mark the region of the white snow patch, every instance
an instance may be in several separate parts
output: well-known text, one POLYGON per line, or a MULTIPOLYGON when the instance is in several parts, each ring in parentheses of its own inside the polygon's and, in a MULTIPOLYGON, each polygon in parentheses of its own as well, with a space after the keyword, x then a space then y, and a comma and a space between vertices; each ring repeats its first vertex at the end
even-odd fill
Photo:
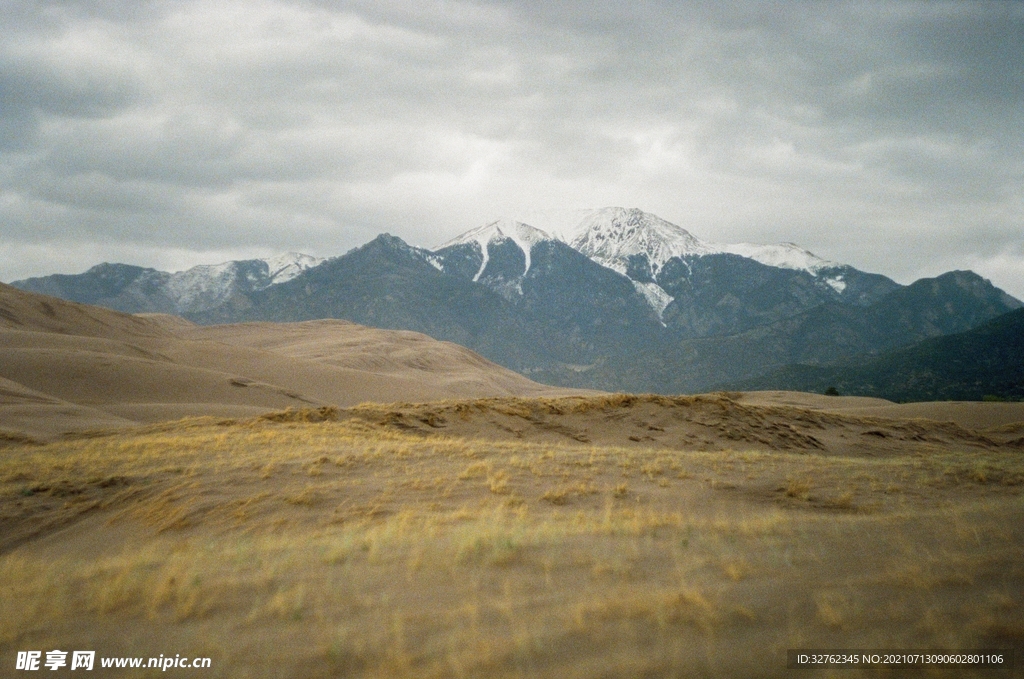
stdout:
POLYGON ((473 282, 477 282, 486 268, 489 261, 489 252, 486 242, 477 242, 477 246, 481 249, 482 255, 482 261, 479 269, 472 279, 473 282))
POLYGON ((837 293, 842 293, 847 286, 846 282, 841 279, 843 278, 841 275, 833 278, 825 278, 824 282, 831 286, 837 293))
POLYGON ((473 280, 477 281, 482 273, 489 259, 488 244, 505 239, 513 240, 525 255, 525 263, 524 276, 531 268, 531 249, 538 242, 556 240, 553 236, 541 230, 524 223, 508 219, 501 219, 471 230, 443 244, 435 249, 440 249, 461 244, 476 242, 481 249, 483 256, 483 264, 473 280))
POLYGON ((746 243, 720 245, 721 251, 749 258, 769 266, 794 270, 803 270, 815 275, 823 269, 840 266, 839 264, 822 258, 792 243, 784 243, 768 245, 762 245, 746 243))
POLYGON ((262 259, 268 265, 270 281, 272 285, 285 282, 292 279, 307 269, 315 267, 322 263, 324 259, 296 252, 289 252, 284 254, 262 259))
POLYGON ((211 308, 224 301, 230 296, 232 285, 237 275, 235 261, 213 265, 199 265, 184 271, 172 273, 166 283, 166 291, 174 302, 178 311, 196 308, 211 308))
POLYGON ((662 288, 655 283, 648 282, 644 283, 631 281, 637 291, 643 295, 652 308, 656 311, 659 321, 661 321, 663 326, 662 315, 665 309, 675 299, 662 288))

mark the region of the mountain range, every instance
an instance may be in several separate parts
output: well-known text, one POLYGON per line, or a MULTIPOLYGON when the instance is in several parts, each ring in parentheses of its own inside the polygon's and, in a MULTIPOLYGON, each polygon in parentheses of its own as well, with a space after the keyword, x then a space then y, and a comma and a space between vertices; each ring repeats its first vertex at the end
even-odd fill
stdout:
POLYGON ((79 275, 54 275, 13 282, 14 287, 81 303, 91 304, 129 313, 157 313, 186 314, 200 312, 226 305, 242 303, 246 295, 289 280, 306 270, 322 263, 322 259, 299 253, 288 253, 277 257, 195 266, 185 271, 170 273, 132 265, 112 263, 100 264, 79 275))
POLYGON ((483 225, 429 251, 386 234, 339 257, 324 260, 293 254, 272 260, 247 260, 171 274, 122 264, 102 264, 76 276, 46 276, 12 283, 22 289, 129 312, 170 312, 203 324, 249 321, 299 321, 332 317, 381 328, 412 330, 461 344, 536 381, 562 386, 663 393, 694 392, 768 375, 794 364, 815 367, 865 362, 931 338, 966 332, 1023 305, 970 271, 957 271, 904 286, 884 276, 823 259, 795 245, 716 244, 704 241, 678 226, 637 209, 605 208, 581 213, 571 225, 549 232, 512 219, 483 225))

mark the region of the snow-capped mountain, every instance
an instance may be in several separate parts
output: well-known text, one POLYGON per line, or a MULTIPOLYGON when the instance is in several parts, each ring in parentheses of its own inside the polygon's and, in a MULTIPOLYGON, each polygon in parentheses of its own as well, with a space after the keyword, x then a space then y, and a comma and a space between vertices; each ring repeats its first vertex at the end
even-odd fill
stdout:
MULTIPOLYGON (((770 267, 809 274, 826 297, 847 294, 848 278, 861 273, 849 267, 823 259, 792 243, 761 245, 747 243, 723 244, 704 241, 677 225, 635 208, 608 207, 592 210, 562 211, 555 213, 531 213, 541 222, 551 226, 551 230, 544 230, 513 219, 499 220, 471 230, 449 241, 434 251, 449 254, 463 246, 472 244, 473 252, 463 251, 462 256, 478 266, 471 280, 486 284, 506 295, 521 289, 521 283, 510 279, 509 272, 487 279, 491 253, 507 241, 512 241, 525 258, 524 277, 530 269, 532 249, 540 242, 557 240, 567 244, 593 261, 628 278, 664 323, 663 315, 677 295, 669 290, 678 287, 680 279, 693 276, 693 262, 701 258, 724 255, 733 255, 770 267), (664 271, 670 261, 676 264, 664 271)), ((853 301, 862 300, 863 290, 854 286, 846 296, 853 301)))
POLYGON ((263 259, 233 261, 212 265, 199 265, 183 271, 169 272, 123 264, 99 264, 80 275, 55 275, 13 282, 14 287, 56 296, 73 301, 104 306, 129 313, 157 312, 178 314, 209 310, 231 302, 244 303, 245 295, 291 280, 302 272, 319 265, 325 260, 299 253, 288 253, 263 259))
POLYGON ((572 247, 598 263, 628 277, 658 315, 660 320, 673 298, 656 280, 659 272, 666 263, 674 258, 684 259, 719 253, 720 249, 695 237, 683 228, 641 210, 611 207, 594 211, 585 217, 570 231, 576 234, 570 243, 572 247))
POLYGON ((849 284, 842 295, 807 270, 768 265, 734 253, 680 254, 663 262, 653 277, 646 250, 630 260, 626 275, 603 265, 543 231, 499 223, 477 230, 433 251, 417 248, 387 234, 285 282, 251 293, 243 300, 186 316, 197 322, 286 321, 339 318, 377 327, 413 330, 467 346, 495 361, 540 381, 567 386, 667 393, 700 390, 795 363, 823 364, 870 352, 885 351, 935 335, 962 331, 1021 305, 974 274, 959 272, 904 287, 882 276, 840 267, 849 284), (667 304, 654 296, 660 291, 670 299, 667 304), (655 309, 664 304, 660 320, 655 309))
MULTIPOLYGON (((844 265, 824 259, 793 243, 763 244, 742 243, 732 244, 715 243, 699 239, 686 230, 657 216, 635 208, 610 207, 595 210, 586 215, 570 232, 577 234, 568 242, 576 249, 602 264, 625 274, 630 269, 630 261, 642 256, 647 258, 652 276, 656 276, 667 261, 676 257, 683 259, 718 254, 735 254, 772 267, 802 271, 817 275, 825 271, 840 268, 844 265)), ((842 292, 843 284, 826 277, 826 281, 838 292, 842 292)))
POLYGON ((321 264, 323 260, 312 256, 294 252, 290 252, 268 258, 234 261, 211 265, 199 265, 184 271, 171 273, 165 285, 168 296, 173 300, 176 312, 213 308, 225 303, 235 295, 260 289, 290 280, 305 270, 321 264))
POLYGON ((480 267, 472 280, 476 283, 487 267, 490 257, 490 246, 508 240, 513 241, 525 257, 525 265, 521 275, 525 276, 531 268, 531 255, 534 245, 541 242, 555 240, 553 236, 541 230, 521 222, 509 219, 501 219, 470 230, 436 248, 439 251, 462 245, 475 244, 479 249, 481 260, 480 267))
POLYGON ((602 232, 616 241, 629 241, 629 237, 622 238, 624 232, 634 231, 632 249, 624 243, 619 254, 627 256, 646 251, 652 262, 656 261, 658 252, 675 252, 678 256, 729 253, 750 258, 767 265, 815 273, 824 268, 841 265, 821 258, 792 243, 771 244, 767 245, 747 243, 727 244, 704 241, 681 227, 637 208, 608 207, 596 209, 557 210, 540 210, 523 212, 515 218, 538 228, 569 244, 586 240, 586 232, 591 229, 602 232))
POLYGON ((716 245, 720 252, 734 254, 745 257, 769 266, 794 270, 802 270, 812 274, 817 274, 826 269, 838 268, 844 265, 832 261, 826 260, 795 244, 787 242, 767 245, 744 243, 716 245))
POLYGON ((656 276, 666 262, 675 257, 685 258, 720 253, 720 249, 695 237, 683 228, 641 210, 612 207, 596 210, 581 221, 574 230, 577 234, 570 243, 572 247, 600 264, 626 275, 630 268, 630 260, 639 257, 645 257, 652 274, 656 276))

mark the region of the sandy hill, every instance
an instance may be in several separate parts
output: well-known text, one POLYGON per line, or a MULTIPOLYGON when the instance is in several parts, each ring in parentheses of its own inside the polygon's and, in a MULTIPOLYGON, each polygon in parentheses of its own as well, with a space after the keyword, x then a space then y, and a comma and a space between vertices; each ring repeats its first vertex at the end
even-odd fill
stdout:
MULTIPOLYGON (((409 331, 379 330, 340 320, 200 326, 178 317, 159 314, 131 315, 27 292, 0 283, 0 440, 50 439, 66 433, 157 422, 191 416, 247 417, 291 407, 352 406, 362 403, 416 402, 503 397, 552 397, 585 393, 542 385, 495 364, 463 347, 409 331)), ((825 410, 865 417, 951 421, 966 428, 982 430, 1024 420, 1024 403, 937 403, 895 404, 884 399, 824 396, 794 392, 750 392, 736 395, 745 405, 760 407, 788 406, 803 410, 825 410)))
POLYGON ((376 330, 334 320, 281 325, 264 323, 204 328, 171 316, 135 316, 27 292, 0 283, 0 431, 7 439, 55 437, 67 432, 153 422, 195 415, 242 416, 295 406, 354 405, 362 402, 423 401, 452 398, 559 395, 568 391, 543 386, 488 361, 463 348, 415 333, 376 330))

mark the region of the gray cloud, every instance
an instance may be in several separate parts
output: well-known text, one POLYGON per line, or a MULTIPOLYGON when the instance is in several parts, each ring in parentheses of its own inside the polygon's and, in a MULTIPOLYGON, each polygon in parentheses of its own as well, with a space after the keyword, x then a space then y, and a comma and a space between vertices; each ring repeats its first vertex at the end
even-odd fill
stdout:
POLYGON ((427 247, 500 215, 539 209, 626 205, 643 207, 712 240, 795 241, 827 257, 906 280, 955 268, 974 268, 1014 294, 1024 297, 1024 6, 1019 3, 642 3, 390 1, 19 2, 12 2, 0 44, 0 279, 83 269, 103 259, 171 267, 294 249, 327 256, 343 252, 385 230, 427 247))

